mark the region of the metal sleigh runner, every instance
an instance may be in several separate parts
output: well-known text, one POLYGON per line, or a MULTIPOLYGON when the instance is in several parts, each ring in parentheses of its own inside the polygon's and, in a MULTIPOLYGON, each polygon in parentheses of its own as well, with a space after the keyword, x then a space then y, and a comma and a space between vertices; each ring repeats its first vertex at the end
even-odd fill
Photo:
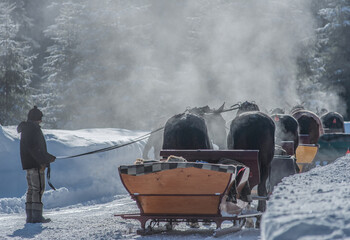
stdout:
POLYGON ((242 214, 251 201, 250 190, 259 183, 258 150, 162 150, 161 155, 164 159, 160 161, 149 161, 138 164, 119 167, 119 174, 125 188, 136 202, 140 212, 139 214, 123 214, 115 215, 127 219, 135 219, 139 221, 142 227, 136 232, 141 235, 153 234, 173 229, 177 223, 183 222, 192 223, 215 223, 214 237, 229 233, 239 231, 244 225, 247 218, 260 217, 262 213, 242 214), (233 226, 222 228, 223 221, 231 221, 233 226))

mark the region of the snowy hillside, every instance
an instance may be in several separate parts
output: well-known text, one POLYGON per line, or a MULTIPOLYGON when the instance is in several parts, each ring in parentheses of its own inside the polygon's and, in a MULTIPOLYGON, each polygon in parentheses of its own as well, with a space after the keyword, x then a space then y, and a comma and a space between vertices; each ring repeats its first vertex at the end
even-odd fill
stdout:
MULTIPOLYGON (((131 220, 125 220, 114 216, 114 214, 138 211, 136 204, 126 193, 120 181, 117 171, 119 164, 131 164, 136 158, 140 157, 144 143, 142 142, 108 152, 85 156, 72 159, 58 159, 52 165, 52 182, 58 190, 54 191, 47 188, 43 200, 45 208, 44 215, 52 219, 52 223, 40 224, 25 224, 25 216, 24 209, 26 185, 25 174, 20 165, 19 153, 19 136, 16 132, 15 127, 0 127, 0 134, 0 194, 0 239, 21 239, 25 238, 40 239, 134 239, 138 238, 159 239, 210 239, 214 224, 210 228, 202 227, 198 230, 192 230, 184 225, 177 226, 176 231, 149 237, 140 237, 135 232, 140 226, 139 222, 131 220)), ((261 231, 254 229, 244 229, 240 232, 220 237, 224 239, 256 240, 261 239, 275 240, 284 239, 350 239, 350 224, 348 216, 350 211, 349 199, 350 195, 350 155, 337 160, 334 164, 322 167, 318 167, 306 173, 295 175, 285 179, 275 190, 264 215, 261 231)), ((120 129, 91 129, 71 131, 61 130, 44 130, 49 151, 57 156, 66 156, 91 151, 118 143, 123 143, 147 133, 145 132, 136 132, 120 129)))
MULTIPOLYGON (((51 181, 58 191, 47 191, 44 196, 45 206, 49 208, 56 207, 60 207, 83 202, 96 199, 113 197, 117 194, 127 193, 122 186, 118 174, 118 166, 122 164, 132 164, 136 158, 141 157, 144 142, 140 142, 118 149, 112 151, 75 158, 63 159, 57 159, 51 166, 51 181)), ((43 131, 47 141, 48 151, 52 154, 58 157, 63 156, 69 156, 87 152, 117 144, 124 143, 143 135, 147 132, 136 132, 120 129, 91 129, 70 131, 60 130, 43 130, 43 131)), ((26 188, 25 171, 22 170, 19 154, 19 134, 17 134, 15 127, 0 127, 0 190, 0 212, 19 212, 24 200, 23 197, 16 208, 3 207, 3 198, 21 197, 25 194, 26 188)), ((50 190, 49 185, 45 189, 50 190)))

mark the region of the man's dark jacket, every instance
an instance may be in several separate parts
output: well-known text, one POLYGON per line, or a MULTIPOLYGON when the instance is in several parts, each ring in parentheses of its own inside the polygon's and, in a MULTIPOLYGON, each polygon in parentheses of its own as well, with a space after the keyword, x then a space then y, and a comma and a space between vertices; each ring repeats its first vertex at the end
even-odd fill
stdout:
POLYGON ((18 125, 17 129, 18 133, 21 133, 20 148, 20 153, 23 170, 35 168, 40 168, 49 166, 49 164, 55 160, 55 156, 52 155, 47 152, 47 148, 45 139, 40 126, 37 122, 28 121, 22 122, 18 125))

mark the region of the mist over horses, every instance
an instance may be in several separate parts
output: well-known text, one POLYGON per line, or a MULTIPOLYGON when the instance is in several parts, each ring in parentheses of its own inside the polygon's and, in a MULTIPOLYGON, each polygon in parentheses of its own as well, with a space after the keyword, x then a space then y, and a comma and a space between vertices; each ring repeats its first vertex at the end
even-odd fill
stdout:
MULTIPOLYGON (((119 127, 131 129, 148 129, 153 127, 155 119, 182 112, 188 107, 198 107, 207 105, 216 109, 224 102, 228 105, 248 100, 255 101, 264 111, 277 107, 288 108, 302 102, 310 110, 325 108, 339 112, 347 117, 349 111, 344 99, 349 89, 343 84, 346 73, 346 66, 334 70, 326 59, 340 59, 340 52, 327 52, 332 45, 332 36, 342 28, 335 24, 338 18, 347 17, 346 12, 336 12, 333 1, 306 1, 300 0, 286 1, 228 1, 224 0, 206 1, 171 1, 151 0, 133 1, 85 0, 71 1, 17 0, 13 2, 3 2, 1 15, 7 21, 2 31, 4 59, 10 59, 14 52, 23 59, 16 70, 21 73, 13 79, 19 88, 11 88, 6 77, 1 78, 2 89, 0 99, 2 105, 0 123, 4 125, 16 124, 25 117, 26 112, 35 104, 42 109, 46 118, 44 127, 71 129, 91 127, 119 127), (8 45, 17 41, 18 45, 8 45)), ((2 76, 11 72, 12 66, 4 65, 2 76)))

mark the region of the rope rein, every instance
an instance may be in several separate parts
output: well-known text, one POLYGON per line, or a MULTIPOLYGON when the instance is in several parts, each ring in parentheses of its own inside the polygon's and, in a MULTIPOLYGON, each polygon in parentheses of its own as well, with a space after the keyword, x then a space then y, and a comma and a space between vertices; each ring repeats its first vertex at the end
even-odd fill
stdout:
POLYGON ((103 152, 104 152, 119 148, 135 143, 143 140, 147 138, 152 134, 156 132, 160 131, 165 128, 163 127, 161 127, 149 133, 139 137, 129 142, 119 145, 120 144, 112 145, 112 146, 88 152, 74 155, 70 156, 61 156, 55 158, 57 159, 65 159, 74 158, 87 155, 103 152))

